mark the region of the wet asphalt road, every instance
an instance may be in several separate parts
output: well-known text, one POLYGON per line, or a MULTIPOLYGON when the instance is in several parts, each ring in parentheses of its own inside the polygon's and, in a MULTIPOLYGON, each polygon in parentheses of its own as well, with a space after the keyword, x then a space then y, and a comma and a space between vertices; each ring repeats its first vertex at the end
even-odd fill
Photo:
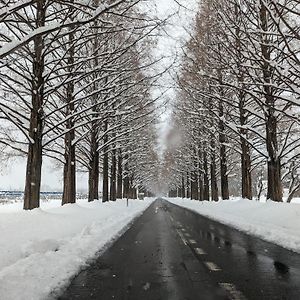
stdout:
POLYGON ((162 300, 229 299, 300 299, 300 255, 275 245, 247 235, 229 227, 213 221, 163 200, 158 200, 149 207, 141 217, 136 220, 131 228, 107 250, 89 267, 76 276, 59 300, 74 299, 86 300, 90 299, 105 300, 111 299, 124 300, 162 300))

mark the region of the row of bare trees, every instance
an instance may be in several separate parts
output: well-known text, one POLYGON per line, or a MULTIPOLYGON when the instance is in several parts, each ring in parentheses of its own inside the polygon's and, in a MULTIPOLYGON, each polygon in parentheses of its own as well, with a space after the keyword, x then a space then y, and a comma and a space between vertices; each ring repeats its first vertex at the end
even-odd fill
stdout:
POLYGON ((114 200, 118 198, 136 196, 137 172, 133 166, 134 151, 143 150, 147 141, 141 140, 140 135, 153 132, 155 99, 150 97, 150 89, 157 76, 150 71, 155 62, 150 59, 149 50, 155 31, 160 23, 156 20, 150 19, 139 10, 139 0, 128 0, 104 1, 100 0, 86 1, 72 0, 68 1, 44 0, 20 1, 2 0, 0 6, 0 56, 1 62, 0 87, 0 116, 1 120, 0 141, 2 148, 2 156, 22 155, 27 157, 27 164, 24 203, 24 210, 39 207, 40 197, 42 162, 44 157, 50 157, 63 167, 63 204, 76 202, 76 174, 77 170, 89 172, 89 201, 99 198, 99 182, 101 173, 103 180, 103 201, 114 200))
POLYGON ((224 199, 228 199, 230 194, 242 194, 243 198, 252 199, 254 195, 260 196, 264 182, 267 189, 266 198, 278 202, 283 201, 283 191, 288 190, 287 200, 290 201, 300 187, 299 142, 300 135, 299 116, 300 95, 299 91, 300 79, 299 0, 201 0, 193 33, 186 46, 181 72, 178 76, 178 98, 173 118, 174 126, 182 140, 176 148, 170 146, 166 154, 165 163, 170 170, 166 176, 170 179, 171 193, 203 200, 218 200, 220 195, 224 199))

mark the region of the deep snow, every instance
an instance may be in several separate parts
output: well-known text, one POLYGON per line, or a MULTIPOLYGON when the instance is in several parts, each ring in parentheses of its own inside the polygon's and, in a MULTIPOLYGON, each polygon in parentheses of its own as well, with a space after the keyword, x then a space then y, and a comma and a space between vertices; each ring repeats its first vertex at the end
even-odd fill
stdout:
POLYGON ((50 294, 54 295, 69 282, 70 278, 76 274, 101 250, 116 237, 127 228, 133 219, 138 216, 153 202, 154 198, 149 198, 143 201, 130 200, 128 208, 125 200, 119 200, 115 202, 103 203, 96 201, 89 203, 83 200, 75 204, 66 205, 60 208, 60 201, 55 200, 42 204, 42 208, 31 211, 22 211, 22 204, 18 203, 0 206, 0 229, 1 233, 0 246, 0 300, 24 300, 51 299, 50 294))
POLYGON ((174 198, 166 198, 170 202, 192 210, 202 215, 231 226, 245 232, 299 253, 300 253, 300 205, 295 203, 279 203, 268 201, 264 203, 242 199, 233 199, 225 201, 214 202, 204 201, 197 201, 188 199, 174 198))

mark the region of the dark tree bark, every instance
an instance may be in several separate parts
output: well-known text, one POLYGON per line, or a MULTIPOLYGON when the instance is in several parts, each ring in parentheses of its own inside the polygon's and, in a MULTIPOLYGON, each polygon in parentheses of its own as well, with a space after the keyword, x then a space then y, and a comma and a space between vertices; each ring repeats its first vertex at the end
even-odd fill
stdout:
POLYGON ((187 174, 186 179, 186 196, 187 198, 191 198, 191 193, 190 182, 190 178, 189 174, 187 174))
POLYGON ((123 183, 123 173, 122 158, 121 151, 119 151, 118 160, 118 164, 117 181, 117 196, 116 194, 117 199, 122 199, 123 197, 122 189, 123 183))
MULTIPOLYGON (((75 131, 74 127, 75 123, 73 115, 75 110, 74 91, 74 84, 71 80, 66 87, 66 100, 67 104, 66 109, 66 115, 67 119, 66 126, 67 131, 65 135, 65 150, 64 157, 65 161, 64 166, 63 190, 62 205, 69 203, 76 203, 76 152, 74 140, 75 140, 75 131)), ((75 63, 74 54, 75 56, 75 51, 73 43, 74 39, 74 27, 70 27, 69 40, 68 61, 68 71, 71 77, 72 76, 74 61, 75 63)))
POLYGON ((133 191, 132 195, 132 199, 137 199, 137 188, 133 187, 132 190, 133 191))
MULTIPOLYGON (((24 209, 28 210, 39 207, 40 199, 41 174, 42 162, 42 147, 43 125, 43 113, 44 91, 44 79, 43 75, 45 67, 45 60, 43 52, 44 44, 43 36, 34 37, 34 52, 32 56, 33 63, 32 78, 32 107, 30 117, 30 125, 29 132, 30 140, 28 149, 25 186, 24 199, 24 209)), ((38 0, 36 3, 37 16, 36 17, 36 27, 39 28, 45 25, 45 15, 46 11, 43 0, 38 0)))
POLYGON ((214 137, 212 137, 211 142, 211 161, 210 166, 211 184, 211 200, 214 201, 218 201, 218 189, 216 173, 216 161, 215 148, 215 144, 214 137))
POLYGON ((177 190, 177 197, 182 197, 182 187, 180 186, 177 190))
MULTIPOLYGON (((109 163, 108 150, 106 145, 108 141, 108 137, 107 134, 105 134, 103 140, 104 145, 105 145, 103 149, 104 152, 103 157, 103 183, 102 202, 106 202, 109 201, 109 195, 108 191, 109 185, 109 163)), ((104 123, 104 132, 106 132, 108 128, 108 124, 107 119, 104 123)))
POLYGON ((266 119, 266 140, 268 155, 268 187, 267 198, 278 202, 282 202, 282 193, 281 170, 281 164, 280 157, 278 157, 277 124, 277 120, 275 108, 275 103, 276 99, 274 93, 274 89, 272 86, 272 67, 270 63, 271 61, 272 48, 268 35, 269 28, 268 27, 268 11, 263 1, 260 1, 260 17, 262 33, 261 50, 263 59, 262 66, 263 79, 264 83, 263 88, 266 101, 266 111, 265 115, 266 119))
MULTIPOLYGON (((99 182, 100 172, 99 168, 100 160, 100 155, 98 150, 99 146, 98 135, 99 129, 99 125, 97 121, 93 120, 92 123, 90 147, 91 147, 90 154, 89 179, 88 183, 89 185, 89 190, 88 201, 90 202, 95 200, 99 200, 99 182)), ((99 66, 99 61, 98 57, 99 53, 99 49, 98 34, 93 39, 93 45, 95 56, 93 60, 95 68, 99 66)), ((96 94, 92 97, 93 111, 96 116, 98 110, 97 103, 98 99, 98 95, 96 94)), ((95 91, 99 88, 96 80, 97 78, 97 73, 94 76, 93 90, 95 91)), ((96 34, 98 31, 98 23, 96 20, 94 24, 96 29, 96 34)), ((99 6, 99 0, 94 0, 95 7, 99 6)))
POLYGON ((172 198, 176 198, 177 196, 177 190, 172 190, 171 192, 170 190, 170 194, 172 198))
POLYGON ((95 125, 92 129, 91 136, 91 156, 89 172, 89 192, 88 201, 91 202, 89 201, 99 200, 99 156, 98 147, 99 147, 96 123, 95 125))
POLYGON ((221 191, 222 199, 224 200, 228 200, 229 198, 229 192, 228 177, 227 160, 225 143, 226 141, 225 131, 225 127, 224 122, 223 123, 222 119, 224 116, 222 101, 219 101, 219 115, 220 119, 219 124, 219 133, 220 153, 220 171, 221 187, 221 191))
MULTIPOLYGON (((228 177, 227 160, 225 142, 226 144, 226 137, 224 119, 225 116, 224 113, 223 101, 219 100, 218 102, 219 118, 219 133, 220 155, 220 171, 221 191, 221 195, 223 200, 228 200, 229 198, 229 190, 228 177)), ((220 96, 224 98, 224 91, 222 79, 222 75, 221 70, 218 70, 218 78, 220 86, 219 91, 220 89, 220 96)))
POLYGON ((241 40, 241 36, 242 34, 240 26, 241 22, 242 14, 240 5, 237 2, 235 5, 235 16, 237 25, 236 28, 236 37, 235 41, 236 55, 238 63, 238 71, 237 78, 238 86, 240 89, 238 92, 238 100, 240 125, 241 127, 240 131, 241 151, 241 164, 242 186, 242 198, 252 200, 252 186, 251 165, 250 146, 247 140, 248 134, 248 130, 246 129, 247 121, 247 111, 245 110, 246 102, 246 87, 244 83, 244 70, 242 69, 243 59, 241 40))
POLYGON ((181 193, 182 191, 181 197, 184 198, 186 197, 185 180, 183 175, 182 178, 181 193))
POLYGON ((242 152, 241 156, 242 174, 242 198, 252 200, 252 186, 251 165, 251 161, 249 144, 246 142, 244 138, 241 138, 241 146, 242 152))
POLYGON ((203 173, 201 172, 198 178, 199 186, 199 197, 198 197, 200 201, 203 201, 204 199, 204 192, 203 177, 203 173))
MULTIPOLYGON (((114 149, 113 148, 112 152, 111 173, 110 182, 110 200, 112 201, 116 201, 116 176, 117 172, 116 167, 117 167, 116 154, 116 150, 114 149)), ((114 145, 112 146, 114 147, 114 145)))
POLYGON ((208 168, 208 163, 206 150, 204 150, 203 153, 203 171, 204 169, 203 176, 203 200, 205 200, 209 201, 210 197, 209 179, 208 168))
POLYGON ((65 153, 64 176, 64 180, 63 190, 62 205, 70 203, 75 203, 76 201, 76 164, 75 147, 72 143, 74 139, 74 130, 71 130, 66 134, 65 139, 65 153))
POLYGON ((240 95, 240 109, 239 107, 240 113, 240 122, 242 129, 240 130, 241 138, 241 151, 242 183, 242 198, 252 200, 252 183, 251 168, 251 164, 250 147, 248 142, 247 141, 247 130, 245 129, 246 121, 246 113, 244 109, 244 103, 243 105, 244 99, 244 95, 240 95))
POLYGON ((137 190, 133 185, 133 176, 129 176, 128 181, 128 194, 127 198, 132 199, 137 199, 137 190))
POLYGON ((123 197, 125 198, 129 198, 130 195, 129 194, 130 185, 129 181, 129 177, 128 176, 124 176, 126 177, 123 180, 123 197))
POLYGON ((195 171, 193 172, 192 172, 191 189, 191 198, 194 200, 199 200, 198 185, 198 175, 195 171))

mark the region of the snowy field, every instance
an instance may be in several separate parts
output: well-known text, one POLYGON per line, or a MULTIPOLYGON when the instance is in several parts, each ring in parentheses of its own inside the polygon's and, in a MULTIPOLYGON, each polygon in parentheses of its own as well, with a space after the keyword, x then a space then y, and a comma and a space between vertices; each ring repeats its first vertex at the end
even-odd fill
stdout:
MULTIPOLYGON (((234 199, 227 201, 212 202, 204 201, 202 202, 193 200, 177 198, 166 198, 170 202, 192 210, 202 215, 231 226, 245 232, 294 251, 300 253, 300 205, 296 203, 278 203, 270 201, 264 203, 255 201, 250 201, 242 199, 234 199)), ((296 199, 295 202, 300 203, 296 199)))
POLYGON ((0 228, 1 232, 0 247, 0 300, 24 300, 51 299, 48 295, 53 295, 69 282, 70 278, 74 275, 92 259, 93 259, 98 251, 102 250, 114 239, 127 229, 132 220, 138 216, 153 202, 154 198, 146 198, 146 201, 130 200, 127 208, 125 199, 114 202, 104 203, 97 201, 89 203, 83 199, 76 204, 61 206, 59 200, 42 203, 42 208, 31 211, 22 211, 22 203, 19 202, 0 206, 0 228))

